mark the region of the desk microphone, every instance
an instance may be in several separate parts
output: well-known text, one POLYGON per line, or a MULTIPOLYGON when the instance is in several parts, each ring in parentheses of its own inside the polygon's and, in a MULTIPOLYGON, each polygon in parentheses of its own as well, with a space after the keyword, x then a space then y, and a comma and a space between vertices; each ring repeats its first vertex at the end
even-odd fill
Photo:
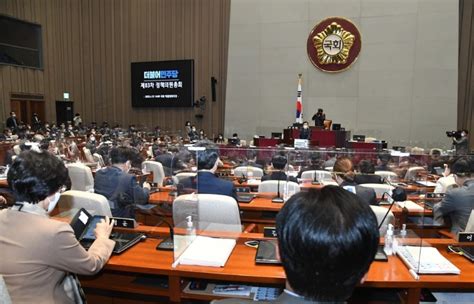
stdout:
POLYGON ((317 177, 316 170, 313 174, 313 179, 312 184, 314 185, 318 185, 319 183, 317 177))
MULTIPOLYGON (((166 250, 170 251, 174 250, 174 230, 171 224, 166 220, 165 220, 164 216, 156 211, 156 208, 147 208, 142 206, 137 209, 145 213, 153 216, 157 216, 161 221, 157 225, 164 223, 168 226, 169 230, 169 237, 160 242, 156 247, 157 250, 166 250)), ((151 206, 150 204, 148 205, 143 205, 146 206, 151 206)), ((137 204, 136 207, 138 206, 137 204)))
POLYGON ((272 199, 272 203, 284 203, 284 199, 281 197, 280 192, 280 179, 278 179, 277 182, 277 196, 272 199))
POLYGON ((395 202, 399 202, 406 201, 407 197, 406 193, 404 189, 400 187, 396 187, 393 191, 391 196, 388 192, 383 192, 382 199, 383 199, 385 195, 389 196, 392 200, 392 201, 387 211, 379 225, 378 229, 380 229, 382 226, 385 220, 392 208, 395 202))

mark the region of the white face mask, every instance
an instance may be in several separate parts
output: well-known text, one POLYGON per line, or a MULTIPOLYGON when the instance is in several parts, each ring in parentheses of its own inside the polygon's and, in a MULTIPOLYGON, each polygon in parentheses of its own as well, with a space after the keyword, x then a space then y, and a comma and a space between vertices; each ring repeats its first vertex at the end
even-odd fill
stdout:
POLYGON ((51 213, 53 211, 57 204, 60 198, 60 194, 61 193, 57 192, 53 195, 55 196, 51 199, 52 198, 48 198, 49 202, 47 213, 51 213))
POLYGON ((308 125, 303 125, 304 130, 305 129, 308 129, 308 125))

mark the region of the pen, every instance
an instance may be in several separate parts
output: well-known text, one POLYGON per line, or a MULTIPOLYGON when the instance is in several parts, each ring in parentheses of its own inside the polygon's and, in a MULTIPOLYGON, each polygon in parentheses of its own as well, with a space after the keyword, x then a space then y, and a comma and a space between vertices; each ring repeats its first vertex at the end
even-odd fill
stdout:
POLYGON ((410 269, 409 272, 415 280, 419 280, 419 275, 412 269, 410 269))

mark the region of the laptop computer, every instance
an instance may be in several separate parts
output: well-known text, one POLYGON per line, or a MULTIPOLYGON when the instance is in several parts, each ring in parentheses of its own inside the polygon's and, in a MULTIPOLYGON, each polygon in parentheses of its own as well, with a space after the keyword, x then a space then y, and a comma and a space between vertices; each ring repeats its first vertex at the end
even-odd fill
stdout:
POLYGON ((259 243, 255 258, 255 263, 258 264, 262 264, 281 265, 281 262, 277 254, 278 246, 277 239, 272 239, 274 240, 263 240, 259 241, 259 243))
MULTIPOLYGON (((87 250, 88 250, 96 239, 94 231, 98 222, 106 217, 102 216, 96 215, 93 216, 89 213, 83 208, 81 208, 74 217, 70 224, 73 230, 76 237, 81 245, 87 250)), ((121 253, 147 237, 141 233, 123 233, 113 232, 109 238, 116 242, 113 252, 117 254, 121 253)))

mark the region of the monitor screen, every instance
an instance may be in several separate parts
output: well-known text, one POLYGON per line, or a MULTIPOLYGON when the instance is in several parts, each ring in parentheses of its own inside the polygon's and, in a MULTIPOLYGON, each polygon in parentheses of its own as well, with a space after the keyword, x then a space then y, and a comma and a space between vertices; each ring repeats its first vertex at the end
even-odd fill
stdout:
POLYGON ((137 62, 131 63, 131 94, 133 107, 192 107, 194 98, 194 60, 176 60, 174 61, 142 62, 137 62))

